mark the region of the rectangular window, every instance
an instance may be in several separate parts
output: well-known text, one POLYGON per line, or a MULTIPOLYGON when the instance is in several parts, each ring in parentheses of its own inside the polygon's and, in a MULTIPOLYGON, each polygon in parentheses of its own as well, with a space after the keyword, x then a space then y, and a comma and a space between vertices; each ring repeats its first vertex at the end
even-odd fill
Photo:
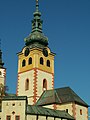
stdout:
POLYGON ((66 109, 67 114, 68 113, 68 109, 66 109))
POLYGON ((6 119, 7 120, 11 120, 11 116, 7 116, 6 119))
POLYGON ((20 120, 20 116, 15 116, 15 120, 20 120))
POLYGON ((82 115, 82 109, 80 109, 80 115, 82 115))
POLYGON ((40 119, 39 118, 38 114, 36 117, 36 120, 40 119))
POLYGON ((46 120, 48 120, 48 116, 46 116, 46 120))

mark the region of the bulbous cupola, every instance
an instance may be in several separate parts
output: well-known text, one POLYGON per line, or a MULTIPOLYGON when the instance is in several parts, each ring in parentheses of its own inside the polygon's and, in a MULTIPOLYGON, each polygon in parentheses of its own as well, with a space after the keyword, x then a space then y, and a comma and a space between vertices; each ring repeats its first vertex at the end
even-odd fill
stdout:
POLYGON ((26 46, 30 46, 30 48, 35 47, 37 47, 42 48, 47 46, 48 44, 48 38, 43 34, 42 30, 42 26, 43 22, 40 17, 41 17, 41 13, 39 11, 39 7, 38 0, 36 0, 36 10, 33 15, 34 15, 34 17, 32 21, 32 31, 30 35, 26 38, 25 39, 25 44, 26 46))

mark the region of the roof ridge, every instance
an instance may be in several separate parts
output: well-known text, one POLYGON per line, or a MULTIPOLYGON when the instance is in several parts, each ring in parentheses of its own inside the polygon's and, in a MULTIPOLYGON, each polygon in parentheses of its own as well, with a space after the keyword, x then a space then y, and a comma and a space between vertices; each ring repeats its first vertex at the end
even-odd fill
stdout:
POLYGON ((72 89, 68 86, 64 87, 56 88, 53 90, 63 89, 68 88, 72 89))
POLYGON ((43 115, 47 116, 45 115, 49 116, 53 116, 59 118, 65 118, 65 119, 69 118, 70 120, 74 120, 74 119, 70 114, 65 112, 65 110, 55 110, 50 108, 46 108, 41 106, 33 105, 28 105, 27 108, 27 114, 38 114, 43 115))
POLYGON ((69 87, 73 100, 77 102, 76 97, 75 99, 76 96, 82 101, 86 104, 86 102, 84 102, 84 101, 78 94, 77 95, 75 91, 74 93, 74 90, 69 87))
POLYGON ((58 100, 61 104, 62 102, 59 97, 56 90, 55 89, 55 93, 56 95, 55 100, 56 102, 56 97, 57 97, 58 100))

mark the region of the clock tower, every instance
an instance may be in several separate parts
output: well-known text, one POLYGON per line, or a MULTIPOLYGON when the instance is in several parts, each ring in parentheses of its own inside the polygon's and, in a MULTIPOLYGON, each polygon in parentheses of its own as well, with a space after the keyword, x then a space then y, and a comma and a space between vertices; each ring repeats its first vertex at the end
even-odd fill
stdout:
POLYGON ((36 0, 36 9, 34 13, 34 17, 32 21, 32 30, 30 34, 26 39, 25 37, 25 45, 21 51, 21 52, 18 53, 18 74, 17 91, 17 95, 20 96, 27 96, 28 98, 28 103, 31 104, 35 104, 37 100, 38 100, 41 95, 43 91, 54 88, 54 58, 55 54, 52 52, 48 46, 48 38, 43 34, 42 29, 42 24, 43 22, 40 17, 41 17, 41 13, 39 11, 39 7, 38 0, 36 0))

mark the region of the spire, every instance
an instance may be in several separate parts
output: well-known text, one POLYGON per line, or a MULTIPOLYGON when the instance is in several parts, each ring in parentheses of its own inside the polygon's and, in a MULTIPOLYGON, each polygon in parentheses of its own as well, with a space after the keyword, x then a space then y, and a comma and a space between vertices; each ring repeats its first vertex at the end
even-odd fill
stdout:
POLYGON ((39 6, 39 2, 40 1, 36 0, 36 11, 40 11, 38 10, 39 6))
POLYGON ((37 31, 42 32, 42 24, 43 22, 40 17, 41 17, 41 13, 39 11, 39 2, 40 1, 36 0, 36 10, 33 15, 34 15, 34 19, 32 21, 32 32, 37 31))
POLYGON ((0 41, 0 68, 4 68, 3 67, 4 64, 2 60, 2 56, 1 45, 1 38, 0 41))
POLYGON ((40 1, 36 0, 36 9, 34 13, 33 12, 34 17, 32 21, 32 30, 30 35, 25 39, 25 43, 26 45, 30 45, 30 47, 33 46, 34 47, 38 47, 43 46, 41 47, 46 46, 48 45, 48 38, 45 36, 44 35, 42 31, 42 26, 43 22, 40 17, 41 17, 41 14, 39 10, 39 2, 40 1))

